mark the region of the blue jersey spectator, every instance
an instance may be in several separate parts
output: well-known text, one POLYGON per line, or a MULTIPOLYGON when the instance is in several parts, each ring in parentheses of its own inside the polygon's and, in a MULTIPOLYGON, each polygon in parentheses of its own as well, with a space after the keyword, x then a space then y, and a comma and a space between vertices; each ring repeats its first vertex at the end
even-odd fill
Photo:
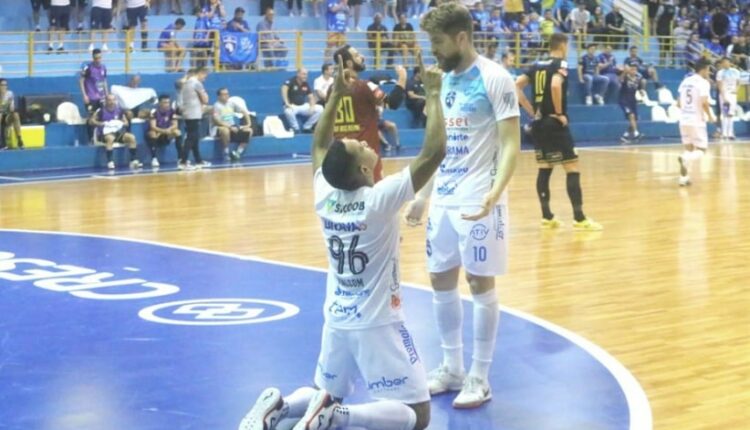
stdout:
POLYGON ((584 85, 585 101, 586 105, 592 105, 592 94, 595 99, 597 104, 603 105, 605 96, 608 86, 609 80, 607 77, 600 74, 600 67, 598 59, 595 53, 596 47, 595 43, 587 45, 587 52, 580 58, 578 66, 579 82, 584 85), (598 90, 594 89, 598 86, 598 90))
POLYGON ((704 46, 706 50, 707 50, 717 57, 721 57, 725 56, 726 52, 724 48, 721 44, 718 36, 713 36, 710 41, 705 42, 704 46))
POLYGON ((608 79, 608 87, 612 87, 614 95, 618 95, 620 90, 620 81, 618 75, 619 71, 617 65, 617 61, 612 52, 612 45, 605 45, 603 52, 598 55, 597 59, 599 63, 599 73, 608 79))
POLYGON ((739 36, 740 32, 742 20, 742 14, 740 13, 736 4, 733 4, 730 9, 730 13, 727 15, 729 19, 728 36, 739 36))
POLYGON ((248 23, 244 18, 245 10, 241 7, 237 7, 235 10, 233 19, 228 22, 226 27, 227 31, 234 32, 241 32, 245 33, 250 31, 250 27, 248 23))

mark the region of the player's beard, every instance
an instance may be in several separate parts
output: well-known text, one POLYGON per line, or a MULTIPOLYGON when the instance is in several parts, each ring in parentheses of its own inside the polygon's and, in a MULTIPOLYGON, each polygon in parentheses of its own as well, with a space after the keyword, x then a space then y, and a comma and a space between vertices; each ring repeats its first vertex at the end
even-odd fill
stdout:
POLYGON ((359 73, 365 71, 366 67, 364 61, 361 63, 353 63, 352 68, 356 73, 359 73))
POLYGON ((444 57, 438 57, 439 67, 445 72, 450 72, 454 70, 460 63, 462 59, 460 52, 456 52, 450 56, 444 57))

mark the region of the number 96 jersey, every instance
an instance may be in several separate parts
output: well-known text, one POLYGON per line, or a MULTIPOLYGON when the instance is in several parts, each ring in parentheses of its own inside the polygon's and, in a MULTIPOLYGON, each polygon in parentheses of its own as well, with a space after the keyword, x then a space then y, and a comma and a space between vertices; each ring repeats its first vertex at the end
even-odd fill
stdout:
POLYGON ((389 176, 372 187, 362 187, 354 191, 334 189, 325 179, 320 168, 314 174, 315 210, 321 221, 329 262, 326 299, 324 309, 326 324, 337 329, 360 329, 379 326, 402 321, 399 263, 399 212, 403 204, 415 198, 409 166, 399 173, 389 176))

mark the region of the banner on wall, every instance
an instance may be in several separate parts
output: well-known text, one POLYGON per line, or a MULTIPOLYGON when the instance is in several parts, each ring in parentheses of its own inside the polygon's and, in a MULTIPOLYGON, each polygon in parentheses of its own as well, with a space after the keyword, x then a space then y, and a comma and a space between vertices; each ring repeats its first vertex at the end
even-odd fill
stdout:
POLYGON ((221 50, 220 59, 221 63, 228 64, 243 65, 255 62, 258 54, 258 33, 243 33, 223 31, 220 34, 221 50))

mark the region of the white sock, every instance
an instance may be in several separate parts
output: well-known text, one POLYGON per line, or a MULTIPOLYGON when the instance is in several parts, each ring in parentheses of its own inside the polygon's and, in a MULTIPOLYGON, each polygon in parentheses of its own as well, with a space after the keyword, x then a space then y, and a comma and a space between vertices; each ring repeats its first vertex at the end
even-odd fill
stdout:
POLYGON ((438 330, 441 338, 443 353, 443 363, 448 366, 449 370, 454 373, 463 373, 464 366, 463 359, 462 329, 463 315, 463 308, 458 288, 447 291, 434 291, 433 300, 433 304, 438 330))
POLYGON ((284 405, 282 411, 282 417, 287 418, 299 418, 303 417, 310 402, 317 391, 315 388, 309 387, 302 387, 299 388, 289 395, 283 397, 284 405))
POLYGON ((395 401, 387 400, 389 401, 380 401, 366 404, 346 406, 340 406, 335 409, 333 421, 333 427, 341 427, 352 426, 363 427, 369 430, 412 430, 415 426, 417 422, 417 417, 415 411, 405 404, 395 401))
POLYGON ((496 339, 499 322, 499 317, 498 300, 495 288, 487 292, 473 296, 473 320, 474 342, 472 364, 469 374, 487 381, 489 376, 489 369, 494 355, 496 339))
POLYGON ((732 137, 734 137, 734 125, 733 118, 732 116, 728 116, 727 119, 727 136, 732 137))

